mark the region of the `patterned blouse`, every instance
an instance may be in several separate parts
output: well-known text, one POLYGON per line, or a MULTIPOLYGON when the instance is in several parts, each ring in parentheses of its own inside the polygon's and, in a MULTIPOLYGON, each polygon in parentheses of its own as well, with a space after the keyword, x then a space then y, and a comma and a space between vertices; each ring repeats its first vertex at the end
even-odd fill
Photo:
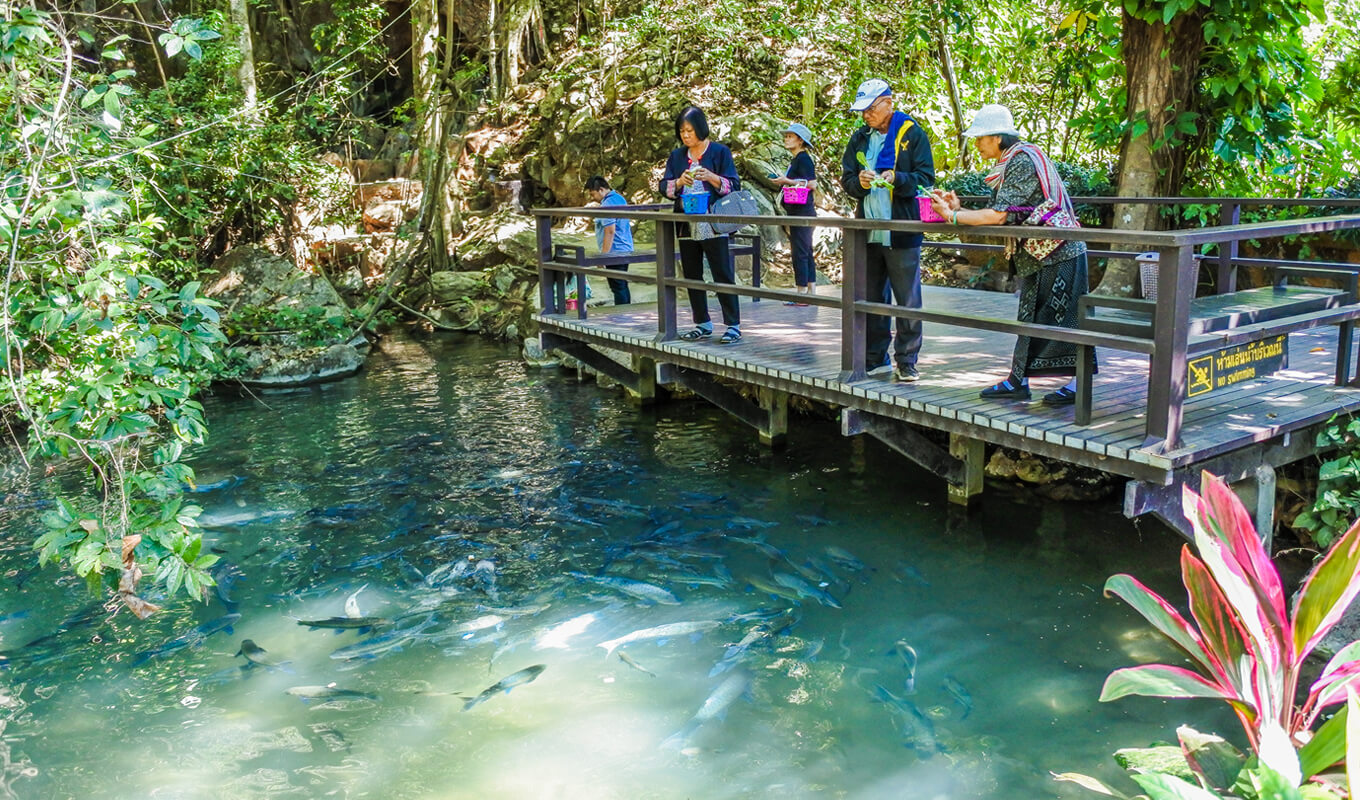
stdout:
MULTIPOLYGON (((1001 185, 994 190, 989 208, 1008 213, 1005 224, 1022 225, 1036 206, 1042 204, 1045 200, 1035 164, 1029 155, 1021 152, 1012 157, 1006 167, 1001 185)), ((1086 243, 1082 241, 1067 241, 1040 262, 1021 247, 1017 247, 1013 255, 1017 274, 1029 275, 1041 268, 1076 258, 1087 250, 1086 243)))

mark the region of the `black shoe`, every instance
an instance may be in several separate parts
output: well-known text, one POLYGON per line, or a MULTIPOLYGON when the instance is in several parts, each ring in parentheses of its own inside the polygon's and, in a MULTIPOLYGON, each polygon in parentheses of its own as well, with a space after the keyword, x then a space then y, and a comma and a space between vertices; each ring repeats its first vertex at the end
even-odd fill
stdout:
POLYGON ((719 344, 733 344, 738 342, 742 339, 742 334, 739 329, 729 327, 719 339, 719 344))
POLYGON ((1031 396, 1031 391, 1027 385, 1012 386, 1007 380, 980 391, 979 396, 983 399, 1017 399, 1028 400, 1031 396))
POLYGON ((916 366, 911 364, 903 365, 899 364, 893 374, 894 381, 899 382, 914 382, 919 380, 919 372, 916 366))
POLYGON ((1046 406, 1052 406, 1057 407, 1074 405, 1076 401, 1076 392, 1068 387, 1064 386, 1053 392, 1044 395, 1042 399, 1042 404, 1046 406))
POLYGON ((689 331, 679 334, 678 338, 685 341, 695 341, 706 338, 711 338, 712 334, 712 330, 707 330, 697 327, 689 331))

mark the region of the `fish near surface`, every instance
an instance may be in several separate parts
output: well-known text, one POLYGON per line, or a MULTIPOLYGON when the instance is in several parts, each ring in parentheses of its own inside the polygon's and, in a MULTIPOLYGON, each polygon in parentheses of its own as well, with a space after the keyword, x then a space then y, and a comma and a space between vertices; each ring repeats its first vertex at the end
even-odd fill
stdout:
POLYGON ((615 649, 629 643, 653 639, 661 639, 687 635, 700 634, 711 630, 722 623, 715 620, 699 620, 671 623, 645 629, 638 630, 621 637, 601 643, 597 646, 606 649, 606 658, 613 653, 615 649))
POLYGON ((598 584, 651 603, 669 605, 678 605, 682 601, 669 591, 659 586, 616 576, 594 576, 578 572, 568 572, 567 574, 578 579, 598 584))
POLYGON ((678 731, 663 742, 663 746, 684 750, 689 746, 689 740, 700 727, 711 720, 725 716, 726 710, 739 698, 748 693, 752 682, 752 674, 743 667, 734 671, 715 688, 692 718, 678 731))
POLYGON ((971 695, 962 684, 951 676, 946 676, 941 687, 955 699, 964 711, 959 719, 964 719, 970 714, 973 709, 974 704, 971 695))
POLYGON ((250 639, 244 639, 235 655, 245 657, 250 665, 257 665, 269 668, 280 668, 289 662, 280 661, 268 655, 266 650, 255 643, 250 639))
POLYGON ((132 666, 137 666, 153 658, 168 655, 182 649, 201 645, 209 636, 222 631, 231 633, 233 624, 241 619, 241 613, 230 613, 203 623, 185 634, 170 640, 155 648, 137 654, 131 662, 132 666))
POLYGON ((799 576, 788 573, 778 572, 773 575, 773 579, 777 584, 794 591, 798 597, 813 599, 825 606, 839 609, 843 606, 826 590, 812 585, 799 576))
POLYGON ((312 620, 297 620, 297 624, 311 628, 324 628, 340 630, 349 629, 364 630, 389 624, 389 619, 378 617, 347 617, 334 617, 312 620))
POLYGON ((466 701, 463 708, 465 712, 496 695, 499 691, 509 693, 512 689, 532 682, 546 669, 546 665, 541 664, 528 667, 511 674, 484 690, 476 697, 466 701))
POLYGON ((901 658, 907 673, 905 680, 906 694, 914 694, 918 656, 917 651, 904 640, 898 640, 895 644, 892 652, 896 652, 901 658))
POLYGON ((325 685, 319 685, 297 686, 286 689, 286 693, 298 697, 304 701, 321 700, 354 699, 377 700, 378 695, 362 691, 338 688, 335 683, 325 685))
POLYGON ((924 758, 930 758, 933 754, 944 751, 937 740, 933 723, 914 703, 909 700, 895 696, 885 687, 878 685, 875 689, 875 696, 895 712, 902 725, 899 729, 903 739, 903 745, 912 748, 924 758))

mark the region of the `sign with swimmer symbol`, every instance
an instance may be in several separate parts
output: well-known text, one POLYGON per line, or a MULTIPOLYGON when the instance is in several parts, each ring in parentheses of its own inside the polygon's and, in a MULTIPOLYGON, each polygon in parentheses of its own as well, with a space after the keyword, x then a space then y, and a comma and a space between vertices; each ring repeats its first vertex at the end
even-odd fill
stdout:
POLYGON ((1221 349, 1188 361, 1187 397, 1193 397, 1271 374, 1283 366, 1287 356, 1287 334, 1282 334, 1262 340, 1221 349))

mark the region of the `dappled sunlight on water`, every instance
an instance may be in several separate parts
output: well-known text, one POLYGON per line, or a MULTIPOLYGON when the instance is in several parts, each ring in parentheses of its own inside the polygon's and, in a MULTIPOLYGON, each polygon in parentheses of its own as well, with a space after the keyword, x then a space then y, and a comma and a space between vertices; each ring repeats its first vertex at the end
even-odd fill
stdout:
POLYGON ((42 493, 15 493, 0 515, 0 565, 17 588, 0 598, 0 685, 15 702, 1 708, 11 760, 29 772, 8 775, 17 797, 380 798, 1027 798, 1077 795, 1051 781, 1049 771, 1082 771, 1114 780, 1113 749, 1167 739, 1182 721, 1236 736, 1231 719, 1210 709, 1143 700, 1096 703, 1106 673, 1139 660, 1179 659, 1127 609, 1099 592, 1109 574, 1128 571, 1158 589, 1175 586, 1178 543, 1168 532, 1138 532, 1110 509, 1023 504, 992 494, 971 518, 946 509, 943 484, 869 441, 842 438, 831 421, 795 417, 787 451, 763 451, 751 431, 698 401, 645 410, 561 372, 527 372, 509 350, 472 339, 389 341, 355 380, 255 398, 218 397, 207 403, 214 439, 195 459, 207 543, 222 556, 218 589, 205 605, 152 597, 168 609, 145 623, 100 612, 74 579, 34 567, 29 544, 42 493))

